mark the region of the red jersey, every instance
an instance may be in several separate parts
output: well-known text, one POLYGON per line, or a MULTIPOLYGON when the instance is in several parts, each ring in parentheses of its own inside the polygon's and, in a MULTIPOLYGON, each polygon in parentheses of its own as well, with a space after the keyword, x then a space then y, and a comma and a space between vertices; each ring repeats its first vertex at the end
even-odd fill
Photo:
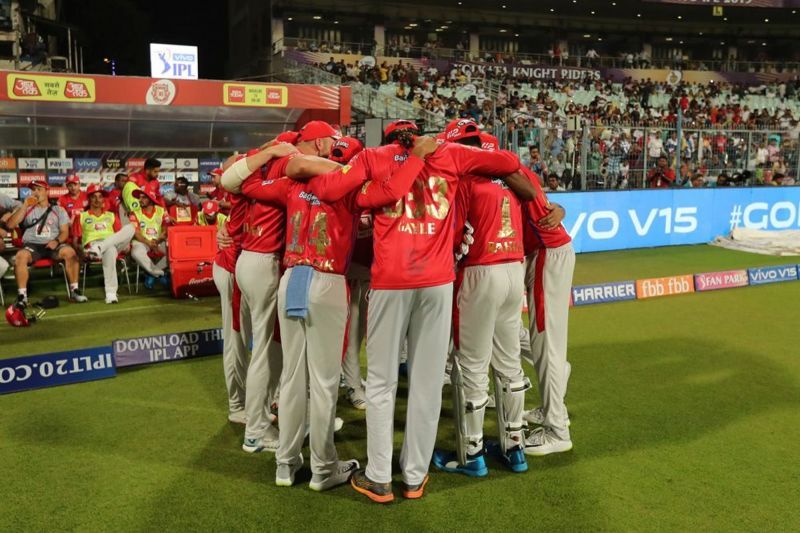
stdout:
POLYGON ((74 198, 67 193, 58 198, 58 203, 67 213, 71 221, 74 220, 75 216, 82 211, 84 211, 88 206, 88 198, 85 192, 81 191, 76 199, 74 198))
POLYGON ((347 167, 316 178, 310 182, 297 182, 288 178, 261 181, 248 179, 243 186, 243 193, 258 200, 284 207, 287 215, 286 250, 283 265, 288 268, 297 265, 309 265, 319 271, 344 275, 348 269, 361 213, 366 208, 372 208, 396 202, 407 190, 423 165, 422 159, 414 158, 383 183, 370 183, 362 188, 353 190, 342 198, 330 203, 323 202, 313 192, 313 182, 318 180, 322 182, 341 179, 342 171, 348 172, 347 167))
MULTIPOLYGON (((243 250, 261 253, 279 253, 284 246, 285 234, 285 217, 283 209, 272 204, 250 199, 247 217, 243 227, 243 235, 241 245, 243 250)), ((258 169, 249 176, 247 180, 255 181, 259 180, 264 183, 277 180, 285 176, 286 167, 293 156, 289 156, 271 161, 266 165, 258 169)))
MULTIPOLYGON (((513 173, 519 168, 519 161, 515 155, 505 151, 491 152, 456 144, 444 144, 426 159, 413 181, 409 192, 394 204, 380 209, 373 208, 374 227, 373 232, 374 259, 371 272, 371 289, 405 289, 431 287, 452 282, 454 278, 453 237, 453 208, 459 178, 468 174, 503 176, 513 173)), ((398 144, 393 144, 365 150, 355 157, 351 171, 344 173, 342 182, 360 178, 362 174, 378 182, 398 170, 409 156, 408 151, 398 144)), ((365 185, 360 194, 368 192, 369 186, 365 185)), ((316 194, 326 194, 322 187, 316 194)))
POLYGON ((500 178, 489 179, 473 176, 467 176, 459 182, 455 211, 455 245, 459 246, 462 240, 464 224, 467 220, 474 227, 473 242, 467 255, 462 262, 462 266, 487 265, 520 261, 524 258, 523 239, 523 225, 520 201, 500 178))
POLYGON ((247 199, 241 195, 232 193, 231 198, 232 206, 230 211, 230 215, 226 223, 226 228, 230 237, 233 239, 233 244, 225 249, 218 250, 215 261, 222 268, 231 273, 235 273, 235 268, 236 262, 241 251, 241 243, 244 224, 248 216, 249 203, 247 199))
POLYGON ((171 220, 171 224, 177 226, 183 225, 185 226, 194 225, 197 219, 197 208, 193 205, 188 206, 180 205, 173 205, 168 208, 168 213, 171 220))
POLYGON ((105 200, 105 209, 109 211, 113 211, 117 214, 122 201, 121 190, 114 187, 108 194, 105 200))
MULTIPOLYGON (((208 193, 209 198, 218 202, 232 202, 232 194, 220 186, 208 193)), ((220 212, 227 215, 230 213, 230 208, 224 208, 220 205, 220 212)))
POLYGON ((540 177, 525 167, 520 169, 530 180, 537 192, 537 196, 532 200, 522 203, 522 212, 524 220, 523 242, 525 255, 533 253, 542 248, 556 248, 571 242, 571 238, 562 224, 555 228, 551 229, 544 228, 537 222, 546 216, 551 212, 547 208, 549 201, 540 184, 540 177))
POLYGON ((156 204, 162 207, 166 207, 165 201, 161 195, 160 188, 160 182, 156 179, 152 180, 148 180, 143 169, 129 175, 128 180, 136 183, 138 187, 142 189, 156 201, 156 204))

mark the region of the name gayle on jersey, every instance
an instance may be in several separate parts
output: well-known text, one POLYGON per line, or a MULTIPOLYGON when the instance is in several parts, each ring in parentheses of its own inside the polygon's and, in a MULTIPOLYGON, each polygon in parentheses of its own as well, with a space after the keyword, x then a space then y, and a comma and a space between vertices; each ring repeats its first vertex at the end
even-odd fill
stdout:
POLYGON ((523 244, 517 240, 508 240, 510 241, 496 242, 489 241, 487 244, 487 251, 489 254, 502 253, 523 253, 523 244))
POLYGON ((436 235, 436 222, 401 221, 398 226, 398 231, 414 235, 436 235))

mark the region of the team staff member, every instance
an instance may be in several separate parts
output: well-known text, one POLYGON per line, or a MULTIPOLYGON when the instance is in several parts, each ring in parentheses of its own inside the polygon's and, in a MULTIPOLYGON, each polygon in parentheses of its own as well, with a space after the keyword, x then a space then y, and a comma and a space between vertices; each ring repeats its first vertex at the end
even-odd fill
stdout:
POLYGON ((118 303, 118 281, 116 265, 118 254, 127 250, 134 235, 134 226, 130 224, 123 227, 117 213, 106 209, 106 200, 108 193, 98 185, 90 185, 87 190, 90 205, 89 209, 78 214, 73 223, 72 233, 74 246, 80 257, 88 256, 102 261, 104 277, 105 293, 105 303, 110 304, 118 303))
POLYGON ((81 191, 80 181, 78 175, 74 174, 69 174, 66 178, 66 182, 67 192, 58 198, 58 203, 67 213, 71 223, 75 220, 76 216, 87 208, 89 204, 87 194, 81 191))
POLYGON ((158 178, 160 172, 161 162, 155 158, 147 158, 142 169, 129 175, 129 180, 134 183, 140 188, 146 191, 148 195, 153 201, 155 205, 165 207, 165 203, 160 191, 160 185, 158 178))
POLYGON ((175 179, 174 190, 167 191, 163 196, 167 206, 177 205, 182 206, 190 206, 196 208, 201 202, 200 198, 194 191, 190 190, 188 180, 185 176, 180 176, 175 179))
MULTIPOLYGON (((236 279, 251 313, 253 328, 253 349, 247 377, 246 413, 247 419, 243 449, 248 452, 275 451, 278 446, 278 431, 272 424, 267 399, 273 396, 279 387, 282 359, 280 348, 273 339, 276 316, 277 290, 280 277, 280 252, 284 246, 285 230, 285 219, 283 210, 273 205, 251 199, 242 242, 242 251, 236 263, 236 279)), ((228 192, 239 193, 241 184, 245 179, 276 180, 286 175, 293 154, 298 153, 328 157, 337 133, 329 124, 319 121, 311 121, 301 131, 296 148, 287 143, 281 143, 253 154, 235 163, 223 174, 221 181, 228 192)))
POLYGON ((526 413, 527 420, 541 425, 527 435, 524 449, 527 455, 538 456, 567 451, 572 448, 568 415, 564 401, 569 373, 567 359, 567 344, 569 301, 575 262, 575 255, 570 236, 560 222, 564 213, 562 208, 549 203, 545 194, 541 189, 539 176, 527 169, 523 170, 537 191, 536 199, 522 203, 525 224, 523 237, 526 257, 526 269, 525 284, 528 291, 529 329, 532 359, 537 374, 542 403, 541 409, 526 413))
POLYGON ((23 246, 17 253, 15 259, 15 273, 18 289, 18 305, 27 306, 27 284, 29 277, 28 266, 42 258, 48 258, 58 261, 64 261, 70 292, 70 302, 83 303, 89 300, 78 291, 78 284, 80 265, 74 249, 68 244, 69 228, 69 218, 65 210, 59 206, 51 206, 49 202, 47 181, 37 180, 30 184, 31 196, 13 212, 7 223, 9 231, 19 227, 23 232, 22 238, 23 246))
MULTIPOLYGON (((452 305, 453 257, 453 204, 459 177, 468 174, 507 176, 519 169, 519 160, 510 152, 488 152, 451 144, 444 144, 428 158, 407 195, 393 206, 373 211, 374 229, 374 256, 368 314, 367 353, 368 362, 367 403, 368 466, 354 474, 350 481, 355 490, 380 503, 392 502, 391 475, 395 396, 397 387, 400 345, 407 331, 408 346, 409 394, 405 435, 400 461, 405 486, 403 493, 406 498, 419 498, 423 495, 435 440, 441 405, 441 388, 449 342, 452 305)), ((403 120, 391 123, 383 133, 388 145, 361 153, 356 164, 365 166, 364 177, 390 176, 408 156, 406 136, 418 130, 413 122, 403 120)), ((343 172, 336 180, 313 180, 311 189, 322 201, 333 201, 354 185, 359 188, 364 181, 357 175, 343 172)))
POLYGON ((172 203, 167 210, 172 225, 177 226, 188 226, 195 225, 199 215, 197 208, 193 205, 187 205, 179 203, 172 203))
MULTIPOLYGON (((19 201, 11 198, 4 194, 0 193, 0 253, 4 250, 5 245, 4 238, 9 235, 10 231, 7 225, 8 220, 15 209, 16 210, 21 204, 19 201)), ((0 255, 0 280, 5 274, 9 267, 9 263, 0 255)))
MULTIPOLYGON (((432 462, 441 470, 482 477, 488 474, 484 456, 483 423, 488 400, 490 363, 494 373, 498 402, 500 445, 500 458, 514 472, 528 471, 524 453, 523 428, 524 393, 531 386, 522 370, 520 354, 519 323, 524 291, 523 242, 523 228, 520 202, 503 180, 467 175, 459 182, 455 210, 456 246, 461 247, 463 229, 468 222, 473 229, 473 243, 460 265, 460 271, 457 277, 454 313, 454 339, 456 348, 451 375, 460 372, 461 381, 453 384, 455 392, 463 395, 465 409, 455 413, 456 423, 466 431, 459 436, 458 453, 437 451, 432 462)), ((473 120, 457 119, 448 124, 445 135, 450 142, 481 147, 482 142, 477 124, 473 120)))
POLYGON ((111 211, 117 214, 122 222, 124 223, 123 218, 127 218, 127 214, 121 211, 120 208, 122 204, 122 194, 125 184, 128 180, 127 174, 122 173, 116 173, 114 180, 114 185, 108 193, 106 197, 106 210, 111 211))
POLYGON ((165 272, 167 266, 166 229, 171 222, 163 207, 155 204, 155 199, 142 189, 136 189, 132 194, 139 204, 141 209, 131 212, 130 221, 135 227, 135 231, 131 254, 134 259, 147 273, 145 280, 145 288, 152 289, 156 278, 166 286, 169 280, 165 272), (158 257, 158 261, 154 262, 153 257, 158 257))

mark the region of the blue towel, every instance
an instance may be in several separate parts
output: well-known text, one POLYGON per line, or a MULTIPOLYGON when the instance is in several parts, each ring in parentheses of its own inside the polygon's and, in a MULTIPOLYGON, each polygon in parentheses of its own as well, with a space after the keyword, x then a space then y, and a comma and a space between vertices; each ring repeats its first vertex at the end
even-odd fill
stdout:
POLYGON ((286 314, 290 317, 307 319, 308 309, 309 291, 313 272, 313 268, 309 266, 294 266, 287 284, 286 295, 286 314))

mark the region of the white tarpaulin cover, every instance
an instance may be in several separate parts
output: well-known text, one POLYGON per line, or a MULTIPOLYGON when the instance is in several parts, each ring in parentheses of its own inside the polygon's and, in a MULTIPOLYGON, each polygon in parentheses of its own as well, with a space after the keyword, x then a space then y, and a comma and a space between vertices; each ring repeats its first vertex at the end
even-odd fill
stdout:
POLYGON ((730 249, 766 255, 785 256, 800 256, 800 230, 767 231, 741 228, 736 228, 726 237, 719 236, 709 244, 730 249))

